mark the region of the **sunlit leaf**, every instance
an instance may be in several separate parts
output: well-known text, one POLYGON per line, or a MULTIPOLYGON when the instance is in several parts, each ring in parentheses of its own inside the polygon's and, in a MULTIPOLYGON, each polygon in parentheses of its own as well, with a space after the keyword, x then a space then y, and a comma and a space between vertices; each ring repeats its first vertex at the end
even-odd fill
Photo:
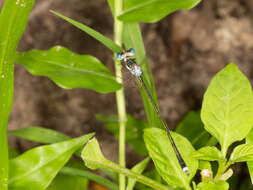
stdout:
POLYGON ((208 182, 203 182, 199 183, 196 190, 227 190, 229 189, 229 185, 228 183, 224 181, 220 181, 217 183, 215 183, 211 181, 206 181, 208 182))
POLYGON ((174 140, 178 149, 187 165, 189 169, 190 176, 187 176, 183 171, 179 164, 166 132, 163 130, 156 128, 149 128, 144 130, 144 140, 148 150, 149 154, 153 161, 158 172, 168 184, 174 187, 179 187, 187 189, 189 188, 190 180, 195 174, 198 167, 198 161, 191 156, 194 151, 194 149, 190 143, 187 139, 180 135, 175 133, 171 133, 174 140))
POLYGON ((222 149, 223 156, 224 158, 228 147, 235 141, 239 141, 246 137, 250 130, 253 123, 253 98, 252 89, 250 83, 246 77, 242 74, 235 64, 229 64, 213 78, 204 96, 204 98, 201 113, 201 118, 205 125, 205 129, 214 136, 218 140, 221 145, 222 149))
POLYGON ((150 23, 159 21, 160 20, 169 14, 177 10, 184 9, 190 9, 197 5, 200 1, 201 0, 147 0, 127 0, 127 6, 123 13, 118 17, 121 20, 127 22, 146 22, 150 23))
POLYGON ((234 162, 238 162, 253 161, 253 143, 249 144, 243 144, 236 147, 235 148, 232 153, 230 157, 230 161, 234 162))
POLYGON ((222 160, 223 158, 221 153, 220 150, 219 150, 215 147, 204 147, 196 151, 192 154, 194 158, 201 160, 214 161, 218 160, 222 160))
POLYGON ((42 146, 29 150, 21 155, 11 160, 9 164, 9 189, 12 190, 31 190, 29 189, 43 190, 47 187, 59 171, 65 164, 69 159, 73 153, 91 138, 95 134, 89 134, 81 137, 58 143, 55 144, 42 146))
POLYGON ((48 50, 33 50, 26 52, 18 53, 16 58, 16 62, 25 66, 28 71, 34 75, 45 76, 51 79, 58 85, 63 88, 69 89, 74 88, 88 88, 96 91, 102 93, 106 93, 115 91, 122 87, 116 82, 115 78, 112 74, 99 60, 92 56, 88 55, 82 55, 76 54, 69 50, 60 46, 56 46, 48 50))

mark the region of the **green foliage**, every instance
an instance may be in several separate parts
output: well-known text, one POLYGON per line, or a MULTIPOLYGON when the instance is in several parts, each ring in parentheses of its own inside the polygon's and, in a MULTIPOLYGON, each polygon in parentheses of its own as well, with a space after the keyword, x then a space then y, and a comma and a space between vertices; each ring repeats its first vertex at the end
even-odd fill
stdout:
POLYGON ((41 190, 45 189, 50 183, 56 175, 57 173, 65 164, 76 150, 78 149, 91 138, 95 134, 90 134, 77 138, 73 139, 50 145, 46 145, 42 146, 29 150, 21 155, 11 160, 9 164, 9 190, 17 190, 21 189, 26 190, 32 189, 41 190))
POLYGON ((14 64, 16 49, 19 41, 23 33, 31 10, 33 6, 34 0, 26 0, 18 1, 10 0, 5 2, 1 11, 0 16, 0 93, 0 132, 0 190, 7 190, 8 176, 8 151, 7 134, 7 130, 8 118, 11 110, 13 93, 14 73, 14 64))
MULTIPOLYGON (((134 119, 131 115, 128 115, 127 117, 126 128, 127 128, 126 133, 126 142, 138 153, 142 155, 147 155, 147 151, 143 140, 143 129, 147 127, 147 123, 143 121, 134 119)), ((112 133, 118 138, 119 138, 119 121, 117 116, 113 115, 108 116, 96 115, 96 118, 100 121, 106 124, 107 129, 112 133)))
POLYGON ((63 88, 88 88, 96 91, 102 93, 106 93, 115 91, 122 87, 116 82, 114 76, 110 72, 99 60, 92 56, 88 55, 80 55, 76 54, 69 50, 60 46, 56 46, 46 51, 42 50, 33 50, 23 53, 18 53, 16 59, 17 63, 19 63, 26 67, 27 70, 34 75, 45 76, 51 79, 58 85, 63 88))
POLYGON ((185 136, 192 144, 196 149, 202 147, 208 143, 211 137, 210 136, 205 129, 200 117, 200 113, 199 111, 195 112, 194 111, 190 111, 183 119, 176 128, 176 132, 180 134, 185 136))
POLYGON ((103 44, 112 51, 116 53, 121 52, 124 50, 110 39, 106 37, 100 33, 85 25, 71 19, 61 14, 54 11, 51 11, 51 12, 60 17, 66 21, 70 23, 81 30, 85 32, 103 44))
POLYGON ((107 187, 112 190, 118 190, 118 189, 117 185, 106 179, 96 174, 94 174, 88 171, 83 169, 84 168, 80 169, 71 167, 64 167, 60 170, 60 174, 67 175, 69 178, 69 176, 78 177, 82 177, 82 178, 91 180, 107 187))
POLYGON ((198 185, 196 190, 228 190, 229 186, 229 184, 227 182, 223 181, 221 181, 217 183, 211 182, 213 181, 209 181, 207 182, 202 182, 198 185))
MULTIPOLYGON (((129 115, 126 124, 126 138, 119 131, 118 117, 112 116, 97 116, 98 119, 106 124, 109 131, 122 139, 132 146, 135 151, 142 155, 149 155, 154 162, 155 168, 148 171, 149 177, 141 174, 147 166, 150 161, 149 157, 137 164, 130 170, 112 162, 104 157, 96 139, 90 140, 84 148, 81 156, 86 166, 92 169, 102 169, 115 178, 115 173, 129 177, 126 190, 141 189, 174 190, 181 189, 192 190, 191 182, 195 190, 226 190, 230 187, 226 181, 234 174, 229 165, 238 162, 247 162, 250 174, 253 180, 253 129, 250 133, 253 122, 253 97, 251 85, 247 79, 234 64, 229 64, 213 78, 205 94, 200 118, 199 112, 189 112, 177 128, 175 133, 171 132, 173 138, 189 169, 190 175, 186 175, 181 168, 165 131, 160 129, 161 122, 141 84, 137 80, 142 97, 147 117, 147 122, 136 120, 129 115), (201 176, 202 180, 198 185, 192 180, 198 169, 202 170, 207 169, 211 171, 211 177, 201 176), (229 159, 227 159, 228 148, 233 143, 244 139, 247 135, 246 143, 235 147, 229 159), (208 161, 214 161, 218 163, 217 173, 212 171, 213 163, 208 161), (215 147, 217 139, 221 146, 221 150, 215 147), (135 185, 137 181, 147 186, 135 185), (195 151, 193 147, 201 149, 195 151), (214 179, 212 173, 216 173, 214 179)), ((79 55, 65 48, 57 46, 47 50, 33 50, 21 53, 16 51, 17 44, 23 32, 33 4, 33 0, 19 0, 15 1, 6 1, 0 15, 0 92, 0 120, 0 189, 7 190, 7 178, 9 173, 9 190, 28 189, 44 190, 87 189, 88 180, 92 180, 105 186, 112 190, 125 189, 125 185, 119 179, 119 188, 115 183, 90 172, 80 162, 67 162, 74 153, 79 156, 78 150, 94 135, 90 134, 74 139, 52 130, 39 127, 28 127, 9 132, 24 139, 42 143, 48 143, 52 145, 39 146, 20 155, 14 150, 7 146, 6 126, 11 107, 13 92, 13 64, 14 60, 21 64, 32 74, 47 77, 54 81, 57 85, 63 88, 87 88, 100 93, 113 92, 121 88, 107 68, 97 59, 90 55, 79 55), (8 152, 9 152, 11 160, 8 165, 8 152)), ((121 44, 122 39, 126 48, 134 48, 136 52, 136 62, 142 66, 144 82, 147 86, 157 105, 158 105, 153 77, 147 59, 138 21, 155 22, 175 11, 181 9, 189 9, 197 5, 201 0, 184 0, 180 1, 174 0, 167 1, 161 0, 125 0, 124 5, 124 10, 118 18, 125 22, 121 24, 115 16, 117 43, 121 44)), ((87 26, 60 14, 52 11, 56 15, 80 29, 96 39, 116 54, 124 49, 105 36, 87 26)), ((113 15, 118 16, 122 8, 118 1, 108 0, 113 15)))
MULTIPOLYGON (((247 164, 249 172, 251 179, 252 185, 253 183, 253 161, 248 161, 247 164)), ((246 138, 246 143, 253 143, 253 127, 246 138)))
POLYGON ((36 142, 49 144, 54 143, 55 143, 70 139, 71 138, 59 132, 55 131, 51 129, 47 129, 45 128, 32 126, 32 127, 21 128, 16 130, 9 131, 9 133, 18 137, 28 140, 36 142))
POLYGON ((71 176, 62 174, 58 174, 53 181, 47 189, 48 190, 67 190, 71 189, 76 190, 84 190, 88 189, 88 180, 82 177, 76 176, 71 176))
POLYGON ((193 153, 193 157, 198 159, 201 160, 214 161, 223 159, 221 152, 215 147, 204 147, 202 148, 197 151, 193 153))
POLYGON ((253 144, 243 144, 238 146, 233 150, 233 151, 230 157, 230 161, 233 162, 238 162, 253 161, 253 144))
POLYGON ((103 155, 100 149, 98 142, 95 138, 91 139, 84 148, 81 155, 83 160, 84 160, 86 166, 92 169, 105 168, 109 169, 118 173, 123 174, 146 185, 152 187, 153 189, 160 190, 171 190, 171 188, 170 188, 158 183, 155 181, 139 174, 139 173, 129 170, 118 165, 106 159, 103 155))
MULTIPOLYGON (((131 170, 140 174, 144 171, 148 164, 150 160, 150 158, 147 158, 145 159, 139 163, 134 166, 131 170)), ((136 183, 136 180, 131 178, 129 178, 128 181, 126 190, 133 190, 136 183)))
POLYGON ((205 125, 205 129, 210 133, 218 140, 221 145, 222 149, 223 157, 225 157, 228 147, 234 142, 239 141, 246 137, 250 130, 253 122, 253 98, 252 89, 250 84, 248 80, 239 70, 235 64, 229 64, 213 78, 204 96, 204 98, 201 113, 201 118, 205 125))
POLYGON ((201 0, 147 0, 128 0, 125 7, 126 10, 118 17, 121 20, 125 22, 146 22, 150 23, 159 21, 160 20, 169 14, 177 10, 184 9, 190 9, 197 5, 200 1, 201 0))
POLYGON ((198 163, 196 159, 194 159, 191 155, 194 151, 194 149, 190 143, 187 139, 180 135, 175 133, 171 133, 172 136, 181 154, 189 169, 190 176, 186 176, 186 174, 182 171, 168 137, 165 131, 157 128, 149 128, 144 130, 144 140, 148 150, 149 154, 153 161, 158 172, 168 184, 174 187, 179 187, 187 189, 191 189, 189 185, 190 184, 190 180, 195 174, 198 167, 198 163))

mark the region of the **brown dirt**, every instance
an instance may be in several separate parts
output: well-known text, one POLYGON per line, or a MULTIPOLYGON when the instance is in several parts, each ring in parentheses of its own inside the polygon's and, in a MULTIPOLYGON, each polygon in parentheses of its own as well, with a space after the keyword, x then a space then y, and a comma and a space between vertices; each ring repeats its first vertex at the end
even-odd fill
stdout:
MULTIPOLYGON (((154 24, 142 24, 142 33, 149 60, 154 73, 159 101, 163 115, 171 128, 175 128, 177 124, 189 110, 200 109, 203 94, 212 76, 228 63, 233 60, 245 74, 252 80, 253 76, 253 3, 247 0, 211 0, 203 2, 191 11, 180 11, 154 24)), ((27 126, 42 126, 58 130, 71 136, 76 136, 86 133, 95 131, 104 152, 107 157, 115 161, 117 160, 117 144, 113 135, 106 131, 104 126, 95 119, 94 115, 98 113, 103 114, 116 113, 116 108, 114 94, 102 95, 86 89, 62 90, 47 78, 32 76, 21 65, 16 65, 15 72, 15 94, 13 108, 9 124, 9 129, 15 129, 27 126)), ((37 0, 25 32, 18 49, 22 51, 33 49, 47 49, 55 45, 62 45, 78 53, 91 54, 97 57, 113 71, 112 55, 105 47, 84 33, 50 13, 50 9, 55 10, 74 19, 82 22, 101 32, 107 36, 112 37, 113 31, 113 21, 106 1, 86 1, 74 0, 70 1, 56 0, 37 0)), ((137 90, 127 86, 126 90, 127 100, 127 110, 137 118, 145 119, 145 113, 137 90)), ((22 151, 35 145, 29 142, 10 137, 10 144, 22 151)), ((128 164, 132 165, 136 158, 128 146, 128 164)))

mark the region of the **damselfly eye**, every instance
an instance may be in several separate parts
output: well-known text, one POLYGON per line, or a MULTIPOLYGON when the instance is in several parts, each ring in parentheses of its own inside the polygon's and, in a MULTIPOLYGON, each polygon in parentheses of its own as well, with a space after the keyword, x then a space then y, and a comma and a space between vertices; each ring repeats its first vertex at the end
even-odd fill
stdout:
POLYGON ((134 55, 135 54, 135 50, 132 48, 131 47, 128 51, 132 53, 134 55))
POLYGON ((122 58, 122 53, 118 53, 116 54, 117 60, 121 60, 122 58))

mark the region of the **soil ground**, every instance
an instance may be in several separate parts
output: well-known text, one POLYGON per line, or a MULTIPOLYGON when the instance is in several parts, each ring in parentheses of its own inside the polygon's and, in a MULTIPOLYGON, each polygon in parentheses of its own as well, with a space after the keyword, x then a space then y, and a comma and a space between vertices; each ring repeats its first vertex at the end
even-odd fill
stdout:
MULTIPOLYGON (((235 62, 252 82, 253 75, 253 3, 249 0, 206 0, 190 11, 179 11, 154 24, 141 24, 143 38, 148 57, 154 74, 159 102, 162 114, 172 130, 189 110, 200 110, 203 95, 212 76, 231 61, 235 62)), ((113 135, 108 132, 103 125, 95 119, 95 114, 112 114, 117 112, 114 94, 99 94, 87 89, 81 89, 65 90, 58 87, 51 81, 44 77, 31 76, 21 65, 15 65, 15 91, 14 102, 9 124, 9 129, 15 129, 28 126, 41 126, 54 129, 74 137, 86 133, 95 131, 105 156, 112 160, 117 162, 117 143, 113 135)), ((18 48, 19 51, 26 51, 32 49, 47 49, 55 45, 61 45, 81 54, 90 54, 96 56, 113 72, 112 54, 105 47, 89 36, 53 15, 49 10, 55 10, 67 16, 84 23, 97 30, 109 37, 113 38, 113 20, 109 9, 105 0, 74 0, 70 1, 56 0, 37 0, 30 17, 29 22, 18 48)), ((145 114, 139 93, 136 88, 126 86, 125 90, 127 102, 127 112, 139 119, 145 119, 145 114)), ((36 144, 14 138, 10 135, 10 145, 23 151, 36 144)), ((140 158, 135 155, 129 146, 127 152, 128 166, 132 166, 140 158)))

